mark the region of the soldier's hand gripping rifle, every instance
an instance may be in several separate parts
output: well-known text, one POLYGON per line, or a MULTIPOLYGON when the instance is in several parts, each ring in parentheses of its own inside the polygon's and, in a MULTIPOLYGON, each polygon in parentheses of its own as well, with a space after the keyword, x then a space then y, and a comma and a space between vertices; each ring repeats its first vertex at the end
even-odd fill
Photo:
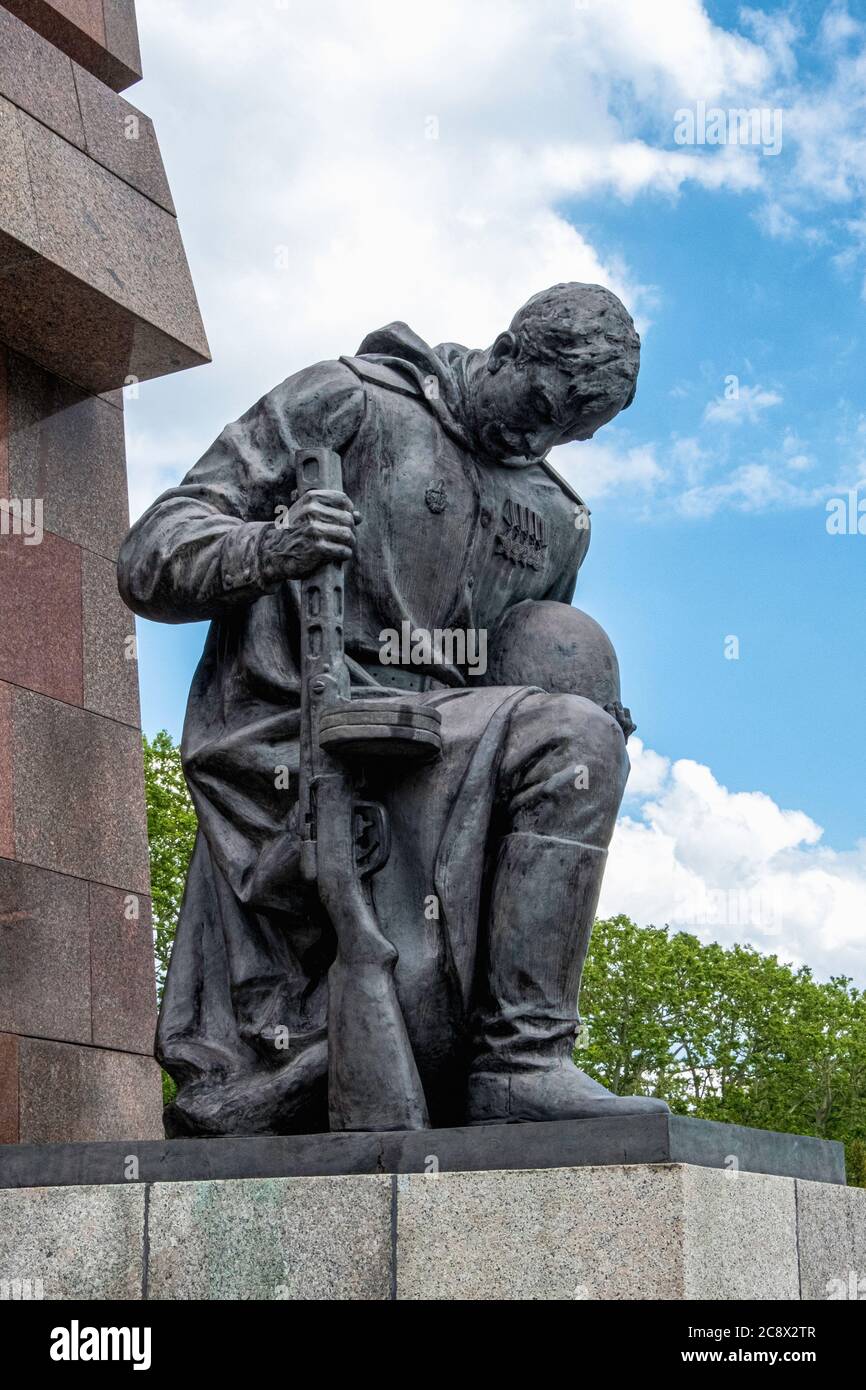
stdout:
MULTIPOLYGON (((301 581, 301 716, 299 800, 302 875, 317 884, 319 897, 334 927, 338 952, 328 975, 329 1115, 331 1130, 419 1129, 429 1125, 425 1098, 395 988, 394 971, 399 954, 380 928, 372 902, 369 879, 389 858, 389 826, 383 806, 357 799, 351 768, 352 759, 398 750, 435 750, 438 715, 403 709, 402 717, 393 702, 350 699, 350 678, 344 651, 344 564, 330 561, 301 581)), ((298 450, 295 457, 298 496, 312 489, 343 490, 340 455, 326 449, 298 450)))

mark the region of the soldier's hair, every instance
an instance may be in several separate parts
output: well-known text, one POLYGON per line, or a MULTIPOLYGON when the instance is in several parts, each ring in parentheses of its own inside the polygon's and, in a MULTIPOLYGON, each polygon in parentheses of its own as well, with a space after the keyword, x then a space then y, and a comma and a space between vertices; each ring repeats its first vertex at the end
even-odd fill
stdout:
POLYGON ((510 326, 518 342, 518 364, 526 360, 556 364, 574 376, 575 386, 569 398, 577 414, 590 406, 621 401, 620 409, 626 409, 634 399, 640 359, 640 339, 630 315, 618 297, 602 285, 568 282, 555 285, 534 295, 515 315, 510 326))

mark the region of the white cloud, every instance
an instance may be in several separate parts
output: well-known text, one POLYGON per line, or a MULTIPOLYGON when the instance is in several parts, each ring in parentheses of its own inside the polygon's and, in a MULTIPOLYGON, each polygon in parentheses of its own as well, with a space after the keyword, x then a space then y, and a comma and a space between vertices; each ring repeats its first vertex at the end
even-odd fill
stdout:
POLYGON ((657 461, 655 448, 652 444, 620 447, 615 435, 611 441, 574 443, 552 450, 551 462, 578 490, 590 502, 612 492, 620 493, 630 490, 638 496, 665 480, 665 472, 657 461))
MULTIPOLYGON (((866 134, 866 26, 852 19, 845 4, 830 4, 825 11, 810 52, 819 54, 829 68, 820 81, 779 71, 784 80, 777 95, 784 108, 784 149, 792 155, 777 171, 760 224, 768 234, 788 238, 799 235, 815 243, 828 239, 827 230, 808 223, 817 213, 825 223, 847 205, 861 210, 866 189, 866 156, 863 151, 866 134)), ((846 222, 842 218, 836 233, 845 230, 846 222)))
POLYGON ((815 459, 808 453, 801 438, 792 429, 787 429, 782 442, 782 452, 786 467, 795 472, 804 472, 809 470, 815 465, 815 459))
POLYGON ((678 193, 684 183, 690 180, 712 190, 724 188, 734 191, 760 188, 762 183, 759 155, 752 151, 728 146, 721 149, 717 157, 707 159, 704 155, 682 150, 671 151, 654 147, 642 141, 630 141, 611 146, 604 161, 600 161, 597 147, 575 143, 545 150, 526 172, 527 177, 534 177, 550 196, 559 192, 574 197, 611 190, 626 202, 647 191, 671 195, 678 193))
MULTIPOLYGON (((650 195, 675 198, 688 181, 712 191, 764 192, 759 223, 768 235, 819 239, 809 217, 826 199, 845 205, 832 247, 842 273, 856 273, 866 245, 854 202, 866 191, 863 30, 839 3, 825 13, 818 44, 830 65, 829 82, 807 82, 796 74, 799 35, 786 12, 741 11, 739 34, 714 23, 701 0, 586 0, 442 0, 432 9, 395 0, 321 0, 315 5, 257 0, 211 0, 206 25, 194 0, 139 0, 145 75, 140 100, 156 119, 215 359, 184 392, 189 438, 200 446, 272 384, 310 361, 354 350, 366 331, 400 317, 431 341, 454 338, 474 346, 489 343, 516 307, 537 288, 564 278, 605 281, 625 299, 646 334, 658 299, 621 258, 580 225, 580 203, 604 197, 627 201, 650 195), (698 99, 727 107, 784 104, 785 157, 770 160, 746 146, 687 148, 674 145, 675 112, 698 99)), ((712 486, 727 460, 700 440, 691 462, 672 439, 669 459, 658 444, 608 442, 566 463, 596 496, 620 481, 639 495, 663 481, 685 483, 681 514, 702 515, 719 506, 802 505, 802 492, 774 474, 804 470, 806 454, 764 474, 745 470, 712 486)), ((156 382, 127 411, 135 432, 154 441, 155 459, 136 452, 131 472, 137 499, 160 470, 165 446, 164 401, 178 399, 156 382)), ((756 423, 782 398, 777 390, 744 386, 738 400, 710 402, 705 423, 756 423)))
POLYGON ((156 435, 142 431, 129 424, 134 418, 135 401, 126 402, 127 420, 127 436, 126 441, 129 483, 130 517, 134 521, 157 496, 180 482, 201 449, 201 441, 183 430, 174 430, 156 435))
MULTIPOLYGON (((214 356, 207 390, 195 392, 195 409, 209 417, 207 436, 285 375, 309 362, 354 350, 366 331, 401 317, 432 342, 452 338, 486 346, 530 293, 561 279, 602 281, 621 294, 645 329, 653 294, 613 252, 593 244, 562 210, 567 201, 601 193, 627 200, 649 192, 674 197, 686 181, 739 191, 760 186, 760 158, 748 149, 689 150, 671 147, 675 109, 696 90, 712 97, 762 86, 773 68, 761 45, 713 24, 699 0, 667 0, 663 7, 632 0, 576 6, 572 0, 440 0, 433 9, 396 0, 319 0, 316 5, 211 0, 205 24, 194 0, 139 0, 145 75, 141 99, 156 121, 214 356)), ((159 386, 146 388, 130 413, 139 431, 160 437, 159 386)))
POLYGON ((820 28, 820 39, 829 50, 836 50, 844 46, 852 39, 862 36, 865 27, 851 17, 844 3, 834 3, 829 5, 822 18, 820 28))
POLYGON ((645 798, 656 795, 661 791, 670 774, 670 760, 646 747, 639 737, 631 737, 628 745, 631 767, 627 787, 627 798, 645 798))
POLYGON ((684 517, 707 517, 724 508, 747 512, 814 506, 822 502, 828 494, 826 486, 803 487, 792 482, 776 469, 765 463, 753 462, 734 469, 730 475, 721 482, 687 487, 676 499, 677 508, 684 517))
POLYGON ((704 413, 704 422, 727 425, 739 425, 746 421, 750 423, 757 423, 765 411, 782 403, 783 397, 779 392, 758 386, 738 385, 735 394, 720 396, 708 404, 704 413))
POLYGON ((713 453, 703 446, 695 436, 675 437, 670 441, 670 457, 672 462, 679 471, 688 486, 695 486, 704 478, 713 462, 713 453))
POLYGON ((631 76, 637 96, 645 101, 665 99, 677 101, 702 94, 709 103, 729 93, 757 90, 769 81, 772 71, 771 59, 759 45, 713 24, 700 0, 666 0, 665 5, 647 4, 645 0, 620 0, 616 3, 591 3, 580 8, 580 37, 587 46, 587 66, 608 80, 619 70, 631 76))
POLYGON ((849 854, 822 847, 822 830, 805 812, 783 809, 762 792, 732 792, 719 783, 708 768, 690 760, 671 761, 646 748, 638 738, 629 743, 632 769, 624 810, 613 839, 600 907, 602 916, 624 911, 641 924, 667 924, 728 945, 743 941, 798 964, 810 964, 822 978, 844 972, 866 982, 866 841, 849 854))

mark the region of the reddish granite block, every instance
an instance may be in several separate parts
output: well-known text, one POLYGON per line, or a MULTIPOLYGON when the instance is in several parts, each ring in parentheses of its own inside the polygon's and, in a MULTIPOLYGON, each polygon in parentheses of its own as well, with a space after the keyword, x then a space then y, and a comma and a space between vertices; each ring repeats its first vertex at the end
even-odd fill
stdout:
POLYGON ((156 992, 151 907, 149 898, 96 884, 90 884, 90 951, 92 979, 92 1030, 94 1043, 119 1050, 150 1054, 153 1050, 156 1025, 156 992))
POLYGON ((0 343, 0 498, 9 498, 8 442, 7 373, 7 356, 5 348, 0 343))
POLYGON ((28 691, 14 688, 12 697, 13 803, 16 859, 58 872, 147 894, 149 890, 142 752, 138 730, 28 691))
MULTIPOLYGON (((40 123, 0 98, 0 342, 95 394, 121 388, 132 377, 144 380, 211 360, 176 219, 162 207, 40 123)), ((141 179, 154 181, 154 169, 145 144, 142 148, 141 179)))
POLYGON ((85 550, 82 554, 82 588, 84 647, 84 704, 86 708, 137 728, 140 723, 138 686, 138 665, 135 656, 135 626, 133 616, 119 596, 115 563, 85 550))
POLYGON ((128 526, 128 505, 123 414, 114 405, 92 396, 12 352, 8 355, 9 483, 12 496, 44 498, 45 529, 113 560, 128 526))
POLYGON ((103 0, 106 46, 129 71, 141 74, 142 66, 135 10, 135 0, 103 0))
POLYGON ((17 108, 0 96, 0 274, 9 271, 39 252, 40 242, 23 132, 21 128, 17 108))
POLYGON ((84 148, 84 132, 70 59, 40 35, 0 6, 0 94, 79 147, 84 148))
POLYGON ((89 900, 87 883, 9 860, 0 860, 0 1032, 23 1034, 86 1043, 91 1042, 91 994, 89 900))
POLYGON ((8 858, 14 856, 14 828, 12 770, 12 714, 11 709, 12 687, 0 682, 0 857, 8 858))
POLYGON ((84 130, 87 154, 175 216, 175 211, 152 121, 146 116, 81 67, 75 65, 74 73, 84 130))
POLYGON ((4 0, 5 7, 57 47, 118 92, 141 79, 141 65, 133 0, 4 0))
POLYGON ((81 553, 77 546, 46 532, 40 544, 27 544, 24 535, 0 535, 0 679, 79 706, 83 703, 81 553))
POLYGON ((20 1039, 19 1088, 19 1142, 34 1143, 163 1138, 160 1071, 153 1058, 102 1049, 24 1038, 20 1039))
MULTIPOLYGON (((33 194, 42 255, 131 312, 154 323, 176 341, 206 352, 204 333, 175 218, 68 143, 22 112, 19 117, 33 179, 33 194)), ((122 378, 104 385, 102 390, 124 384, 122 378)))
POLYGON ((19 1099, 18 1092, 19 1088, 18 1075, 19 1066, 18 1039, 13 1035, 0 1035, 0 1143, 11 1144, 19 1142, 19 1099))
POLYGON ((103 0, 49 0, 48 7, 54 10, 62 18, 101 45, 105 45, 106 41, 103 6, 103 0))
POLYGON ((45 259, 27 253, 2 266, 7 246, 0 228, 0 340, 4 339, 18 352, 97 395, 129 384, 130 377, 143 381, 194 367, 210 360, 209 354, 197 352, 167 335, 159 327, 140 318, 45 259))

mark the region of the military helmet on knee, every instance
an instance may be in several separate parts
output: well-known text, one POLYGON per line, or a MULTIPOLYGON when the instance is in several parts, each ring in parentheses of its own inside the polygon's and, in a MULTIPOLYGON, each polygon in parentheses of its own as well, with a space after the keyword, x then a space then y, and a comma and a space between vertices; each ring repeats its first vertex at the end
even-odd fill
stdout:
POLYGON ((487 683, 499 686, 524 685, 538 686, 548 692, 580 695, 605 708, 620 703, 620 671, 613 645, 602 627, 585 612, 560 602, 526 600, 508 609, 490 635, 489 642, 487 683))

